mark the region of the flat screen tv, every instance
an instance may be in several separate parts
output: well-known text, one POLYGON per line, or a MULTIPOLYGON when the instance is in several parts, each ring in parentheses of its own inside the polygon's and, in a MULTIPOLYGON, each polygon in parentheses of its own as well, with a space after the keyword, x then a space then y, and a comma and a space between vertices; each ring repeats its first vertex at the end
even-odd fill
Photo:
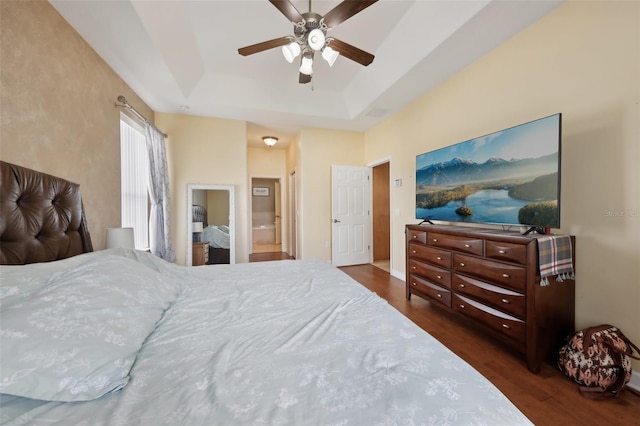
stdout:
POLYGON ((561 114, 558 113, 447 147, 421 154, 416 156, 416 218, 427 222, 438 221, 527 226, 531 230, 541 231, 560 227, 560 194, 561 114))

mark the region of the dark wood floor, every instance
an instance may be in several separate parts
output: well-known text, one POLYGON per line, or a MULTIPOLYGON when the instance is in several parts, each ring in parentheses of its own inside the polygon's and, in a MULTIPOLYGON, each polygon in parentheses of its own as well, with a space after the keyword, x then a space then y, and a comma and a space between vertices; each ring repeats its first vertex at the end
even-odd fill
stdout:
MULTIPOLYGON (((509 349, 485 334, 468 321, 451 315, 415 295, 410 302, 406 300, 404 282, 393 277, 388 273, 371 265, 360 265, 339 268, 357 281, 377 294, 479 371, 499 388, 533 423, 539 426, 552 425, 640 425, 640 396, 626 389, 616 398, 595 401, 586 399, 578 392, 577 385, 563 375, 551 364, 544 364, 540 373, 536 375, 527 370, 523 356, 509 349)), ((250 256, 250 261, 260 261, 286 259, 291 258, 285 253, 261 253, 250 256)))
POLYGON ((264 253, 255 253, 249 255, 249 261, 252 262, 268 261, 275 260, 281 260, 294 259, 285 252, 266 252, 264 253))

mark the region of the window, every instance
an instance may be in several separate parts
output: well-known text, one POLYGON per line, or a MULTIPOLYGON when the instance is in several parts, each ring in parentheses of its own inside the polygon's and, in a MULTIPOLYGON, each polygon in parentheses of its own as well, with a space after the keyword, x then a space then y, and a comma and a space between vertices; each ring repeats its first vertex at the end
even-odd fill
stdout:
POLYGON ((149 207, 148 184, 148 156, 144 131, 138 124, 125 115, 121 114, 120 128, 121 152, 121 227, 132 227, 134 231, 135 245, 136 249, 147 249, 149 245, 149 224, 148 213, 149 207))

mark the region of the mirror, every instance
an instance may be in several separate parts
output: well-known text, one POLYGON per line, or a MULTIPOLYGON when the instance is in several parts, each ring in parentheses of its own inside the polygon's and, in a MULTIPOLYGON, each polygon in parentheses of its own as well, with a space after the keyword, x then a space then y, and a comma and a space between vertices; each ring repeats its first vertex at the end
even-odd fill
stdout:
POLYGON ((235 187, 231 185, 199 184, 187 184, 187 217, 186 266, 209 264, 235 264, 235 187))

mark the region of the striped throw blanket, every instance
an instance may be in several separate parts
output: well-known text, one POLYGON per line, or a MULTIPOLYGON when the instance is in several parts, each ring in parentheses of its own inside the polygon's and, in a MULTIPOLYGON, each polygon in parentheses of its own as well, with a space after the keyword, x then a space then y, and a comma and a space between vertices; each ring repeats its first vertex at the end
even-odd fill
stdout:
POLYGON ((549 285, 548 277, 556 274, 556 281, 561 282, 567 279, 575 279, 575 277, 572 260, 572 249, 571 238, 568 236, 552 236, 546 235, 537 237, 539 258, 539 263, 541 280, 540 285, 544 286, 549 285))

